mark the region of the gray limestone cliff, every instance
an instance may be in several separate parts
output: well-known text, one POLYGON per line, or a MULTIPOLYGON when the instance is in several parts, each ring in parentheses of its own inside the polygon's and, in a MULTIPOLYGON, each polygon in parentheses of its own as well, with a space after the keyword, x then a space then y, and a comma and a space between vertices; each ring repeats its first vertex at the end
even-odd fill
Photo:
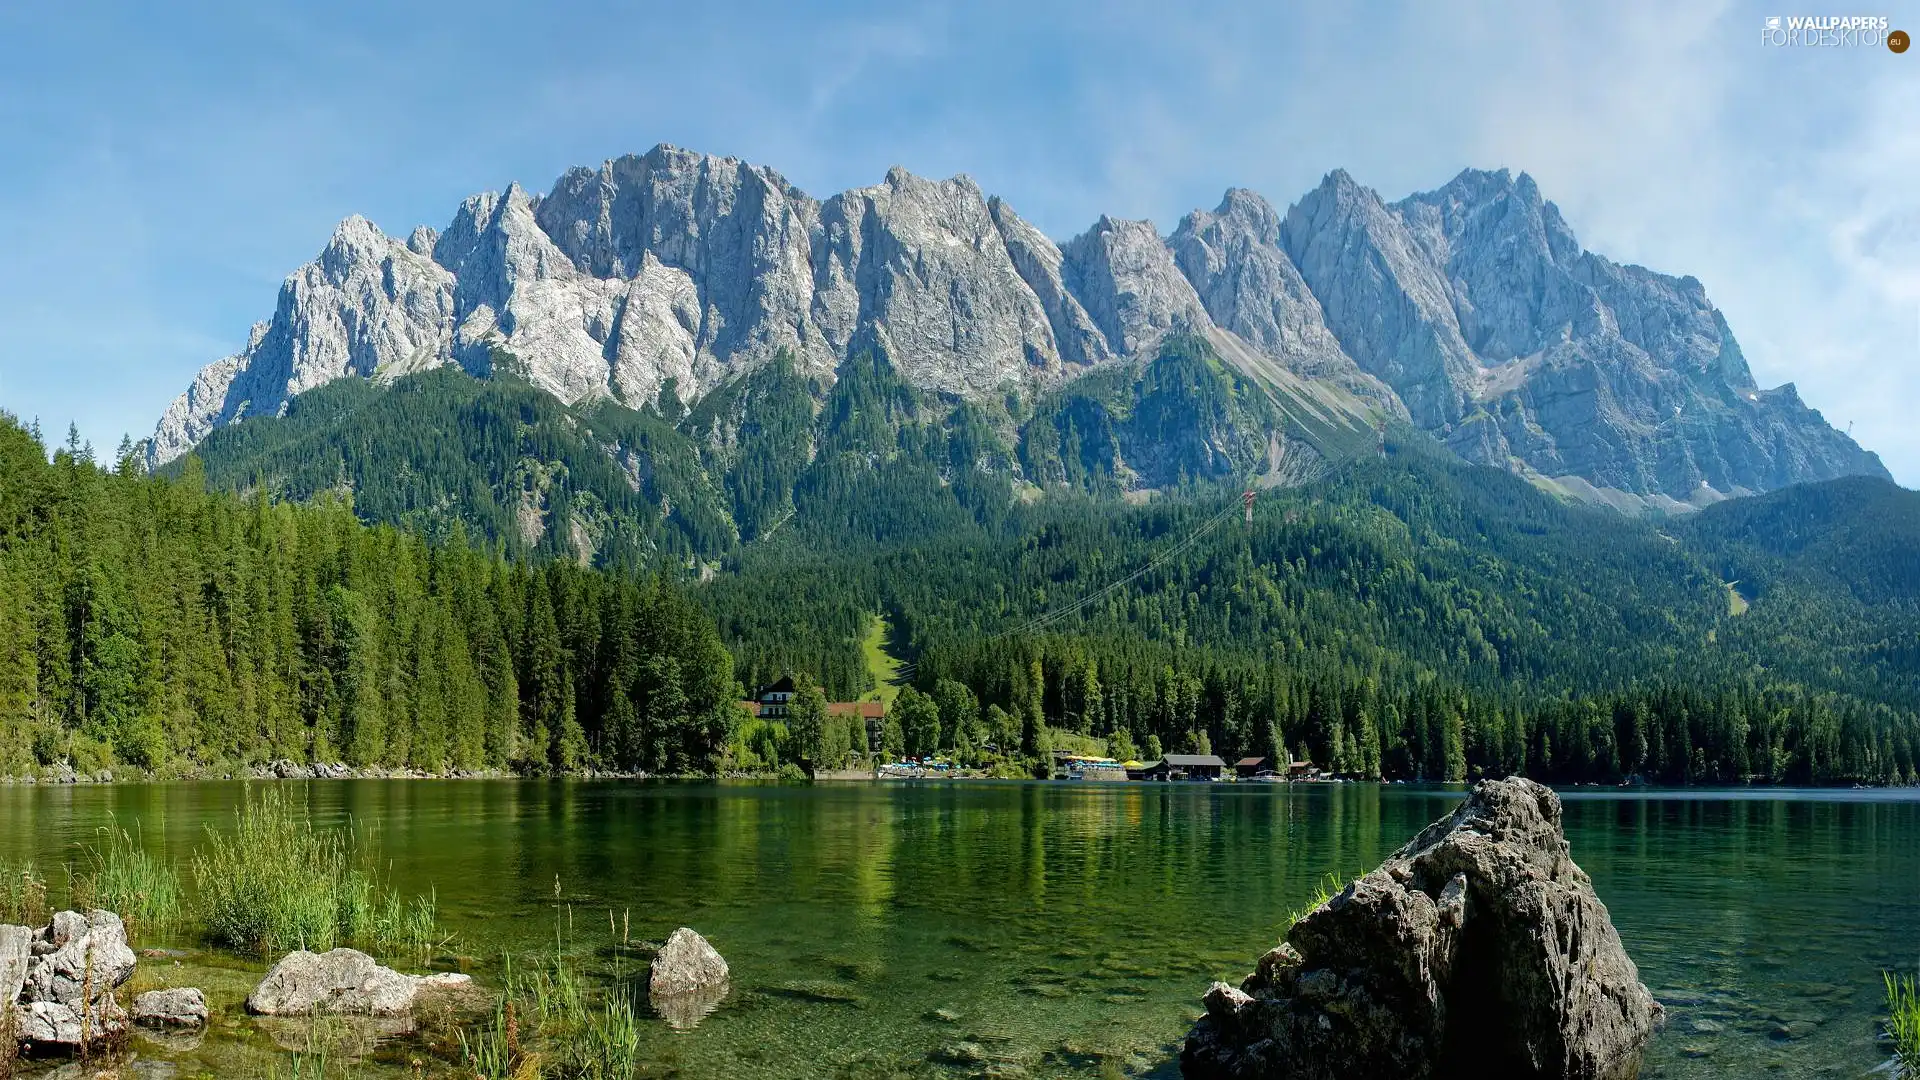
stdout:
POLYGON ((1324 310, 1327 324, 1359 366, 1393 386, 1417 422, 1469 460, 1505 467, 1583 496, 1600 489, 1635 494, 1670 509, 1805 481, 1855 474, 1888 476, 1882 464, 1801 401, 1791 384, 1767 391, 1756 384, 1727 325, 1697 280, 1617 264, 1582 249, 1552 203, 1544 201, 1530 176, 1468 170, 1440 189, 1389 205, 1338 171, 1287 213, 1281 241, 1324 310))
POLYGON ((1676 506, 1850 473, 1887 475, 1879 462, 1802 403, 1792 387, 1757 388, 1729 330, 1697 281, 1616 264, 1584 250, 1528 177, 1469 170, 1441 189, 1391 204, 1338 171, 1283 215, 1255 193, 1231 189, 1214 212, 1193 211, 1165 238, 1148 222, 1107 218, 1059 246, 965 176, 936 182, 893 168, 880 184, 817 200, 765 167, 665 146, 563 174, 545 196, 510 187, 466 199, 442 232, 421 226, 399 241, 358 216, 342 222, 320 256, 285 280, 272 319, 255 327, 244 349, 208 366, 167 410, 143 450, 153 466, 183 454, 216 428, 250 416, 278 415, 295 394, 345 376, 383 379, 454 363, 481 377, 507 371, 571 404, 602 397, 640 408, 670 394, 687 406, 786 351, 803 373, 827 382, 853 353, 878 349, 911 386, 973 400, 1052 388, 1105 364, 1151 361, 1170 333, 1197 333, 1308 428, 1326 421, 1361 431, 1387 417, 1409 418, 1470 459, 1511 469, 1573 494, 1676 506))

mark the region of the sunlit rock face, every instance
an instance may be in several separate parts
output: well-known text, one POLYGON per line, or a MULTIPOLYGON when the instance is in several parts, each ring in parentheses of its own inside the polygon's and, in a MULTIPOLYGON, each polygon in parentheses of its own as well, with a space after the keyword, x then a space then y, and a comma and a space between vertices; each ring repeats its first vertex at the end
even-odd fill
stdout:
POLYGON ((804 373, 827 384, 851 354, 877 349, 912 386, 973 401, 1044 390, 1102 365, 1151 358, 1170 333, 1206 335, 1228 361, 1269 385, 1324 384, 1384 416, 1408 417, 1466 457, 1581 490, 1611 489, 1674 506, 1850 473, 1887 475, 1879 462, 1802 403, 1792 387, 1758 389, 1725 322, 1695 279, 1669 277, 1586 253, 1528 176, 1468 170, 1442 188, 1391 204, 1338 170, 1283 214, 1255 193, 1230 189, 1214 211, 1193 211, 1165 238, 1148 222, 1102 217, 1082 235, 1058 245, 965 176, 934 181, 893 168, 879 184, 816 200, 767 167, 666 146, 563 174, 544 196, 511 186, 465 199, 443 231, 420 227, 400 241, 358 216, 343 221, 319 256, 285 280, 272 319, 256 326, 243 350, 210 364, 167 410, 143 450, 151 466, 179 457, 219 425, 282 411, 291 396, 341 377, 385 379, 451 363, 478 375, 513 374, 571 404, 603 396, 640 408, 670 394, 686 406, 785 350, 804 373))
POLYGON ((1791 384, 1770 391, 1758 388, 1726 323, 1697 280, 1617 264, 1581 248, 1559 213, 1526 175, 1468 170, 1442 188, 1389 205, 1338 171, 1287 213, 1280 240, 1325 312, 1327 324, 1359 366, 1392 385, 1416 421, 1467 458, 1547 478, 1563 477, 1682 504, 1849 474, 1888 475, 1879 461, 1801 402, 1791 384))

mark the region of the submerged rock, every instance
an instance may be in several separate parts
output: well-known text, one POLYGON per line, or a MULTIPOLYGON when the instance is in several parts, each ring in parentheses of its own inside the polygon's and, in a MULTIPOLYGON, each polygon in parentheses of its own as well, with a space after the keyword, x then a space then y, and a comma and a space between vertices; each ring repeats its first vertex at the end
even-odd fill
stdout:
POLYGON ((679 994, 727 984, 730 971, 725 960, 701 935, 689 928, 682 927, 676 930, 652 961, 649 985, 650 994, 656 996, 679 994))
POLYGON ((135 1023, 155 1027, 201 1027, 208 1021, 208 1009, 202 991, 194 987, 150 991, 135 998, 131 1016, 135 1023))
POLYGON ((377 964, 372 957, 352 949, 338 948, 320 955, 303 950, 291 953, 278 962, 248 996, 246 1009, 254 1015, 299 1016, 325 1013, 391 1017, 409 1015, 417 995, 423 988, 464 986, 471 978, 461 974, 406 975, 377 964))
POLYGON ((137 959, 127 943, 123 922, 111 912, 96 910, 88 912, 66 911, 56 913, 46 927, 36 930, 14 926, 0 927, 0 996, 15 1009, 15 1039, 36 1047, 71 1050, 115 1035, 125 1029, 126 1014, 113 994, 132 975, 137 959))
POLYGON ((1389 1075, 1407 1080, 1459 1076, 1623 1080, 1637 1074, 1641 1052, 1663 1014, 1627 954, 1586 874, 1570 858, 1557 795, 1531 780, 1482 781, 1455 812, 1436 822, 1377 868, 1298 921, 1237 988, 1216 982, 1204 997, 1206 1013, 1189 1035, 1180 1062, 1188 1080, 1329 1079, 1389 1075))

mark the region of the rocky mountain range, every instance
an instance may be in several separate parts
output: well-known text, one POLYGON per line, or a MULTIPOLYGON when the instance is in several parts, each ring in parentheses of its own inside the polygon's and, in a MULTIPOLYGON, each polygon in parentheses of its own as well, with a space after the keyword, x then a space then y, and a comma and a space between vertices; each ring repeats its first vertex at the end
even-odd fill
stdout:
POLYGON ((319 257, 285 280, 273 318, 255 326, 243 351, 209 365, 167 411, 143 450, 156 467, 188 451, 215 429, 247 417, 280 415, 295 394, 347 376, 380 381, 447 364, 484 377, 507 371, 571 404, 600 399, 681 413, 785 352, 798 372, 827 386, 855 353, 877 352, 917 391, 965 402, 1048 395, 1111 366, 1151 361, 1171 336, 1205 339, 1218 358, 1270 398, 1272 457, 1327 451, 1315 431, 1361 432, 1401 419, 1428 431, 1465 458, 1510 469, 1557 490, 1626 507, 1682 508, 1793 483, 1853 474, 1887 475, 1883 465, 1800 400, 1793 387, 1758 388, 1726 322, 1696 280, 1618 264, 1584 249, 1528 175, 1468 170, 1440 189, 1391 203, 1338 170, 1283 214, 1257 194, 1234 188, 1212 212, 1191 212, 1165 237, 1149 222, 1102 218, 1083 234, 1058 245, 965 176, 936 182, 893 168, 882 183, 817 200, 765 167, 666 146, 564 174, 545 196, 510 187, 466 199, 442 233, 423 226, 398 240, 358 216, 342 222, 319 257))

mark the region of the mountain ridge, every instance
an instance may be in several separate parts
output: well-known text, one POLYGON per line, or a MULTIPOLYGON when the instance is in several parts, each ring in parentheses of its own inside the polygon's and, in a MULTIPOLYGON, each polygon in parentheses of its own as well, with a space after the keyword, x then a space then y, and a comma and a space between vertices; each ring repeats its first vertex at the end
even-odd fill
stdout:
MULTIPOLYGON (((1083 234, 1057 244, 965 176, 935 182, 893 167, 881 183, 816 200, 769 168, 666 146, 564 173, 545 196, 519 187, 468 197, 443 232, 421 226, 401 241, 356 216, 342 222, 319 257, 286 279, 272 319, 255 327, 244 350, 208 366, 169 408, 142 450, 150 467, 171 460, 234 420, 282 412, 293 395, 343 376, 383 380, 450 364, 484 377, 505 359, 524 379, 571 405, 602 396, 631 407, 689 408, 785 351, 804 376, 829 382, 858 351, 881 353, 915 390, 978 404, 1016 393, 1039 397, 1110 363, 1150 361, 1170 335, 1195 334, 1272 398, 1279 416, 1323 411, 1356 432, 1406 417, 1467 459, 1508 469, 1555 490, 1621 506, 1683 509, 1742 494, 1843 475, 1888 475, 1879 461, 1801 402, 1793 386, 1758 388, 1726 323, 1697 280, 1615 263, 1584 249, 1529 175, 1467 169, 1441 188, 1389 203, 1339 169, 1283 213, 1251 190, 1230 188, 1215 211, 1192 211, 1165 237, 1151 223, 1102 216, 1083 234)), ((1277 450, 1323 452, 1297 430, 1273 431, 1277 450)))

